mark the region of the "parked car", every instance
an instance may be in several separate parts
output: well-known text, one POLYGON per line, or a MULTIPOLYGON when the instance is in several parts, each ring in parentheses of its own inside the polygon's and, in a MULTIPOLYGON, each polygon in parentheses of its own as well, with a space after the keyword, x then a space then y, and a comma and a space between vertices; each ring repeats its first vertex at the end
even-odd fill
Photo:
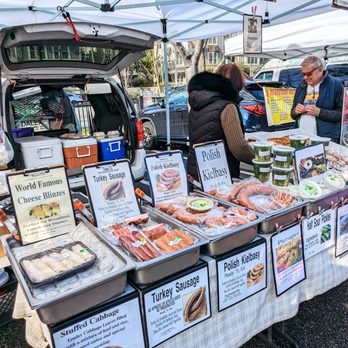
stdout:
MULTIPOLYGON (((262 86, 277 87, 283 87, 283 82, 263 81, 259 82, 251 81, 246 81, 245 86, 240 93, 241 100, 240 109, 242 115, 243 123, 246 132, 265 131, 280 130, 292 127, 293 123, 269 127, 267 123, 263 91, 262 86)), ((188 125, 188 95, 186 85, 171 93, 168 99, 170 114, 170 126, 171 142, 179 144, 189 144, 188 125)), ((152 105, 148 108, 144 108, 139 115, 143 123, 145 136, 144 146, 149 149, 153 147, 158 143, 166 141, 166 107, 165 100, 161 100, 156 106, 152 105)))
MULTIPOLYGON (((144 161, 145 151, 142 146, 143 130, 141 122, 136 116, 134 105, 119 80, 114 77, 115 71, 123 69, 141 57, 145 49, 152 48, 156 37, 138 31, 107 25, 99 25, 97 37, 93 31, 93 26, 87 23, 74 23, 81 40, 76 42, 72 31, 66 26, 50 23, 8 28, 3 28, 0 32, 1 53, 2 115, 0 127, 7 132, 16 150, 15 159, 17 170, 21 165, 18 154, 18 150, 10 130, 15 126, 23 127, 29 124, 34 128, 35 134, 55 136, 60 134, 63 129, 69 132, 77 132, 84 127, 90 133, 97 131, 119 130, 124 139, 127 157, 130 161, 133 174, 136 180, 142 178, 145 172, 144 161), (84 103, 83 108, 87 113, 80 117, 74 113, 78 109, 79 103, 84 103), (96 86, 86 92, 85 87, 92 84, 96 86), (18 101, 12 96, 23 93, 18 101), (80 95, 75 95, 69 91, 81 91, 80 95), (21 107, 27 114, 20 114, 21 107)), ((72 186, 79 186, 84 184, 81 172, 67 173, 73 175, 72 186)))

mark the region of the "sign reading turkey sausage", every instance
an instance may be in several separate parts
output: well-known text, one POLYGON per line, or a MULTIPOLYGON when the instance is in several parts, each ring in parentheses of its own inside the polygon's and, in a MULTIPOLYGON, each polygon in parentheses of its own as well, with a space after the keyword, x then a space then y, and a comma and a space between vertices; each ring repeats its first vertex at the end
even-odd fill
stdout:
POLYGON ((210 304, 210 298, 208 278, 208 269, 206 264, 204 267, 146 292, 144 296, 145 316, 148 338, 150 347, 156 346, 173 336, 194 325, 197 324, 210 317, 211 313, 210 304))
POLYGON ((222 187, 231 187, 232 183, 231 177, 227 161, 225 149, 223 141, 218 141, 218 142, 198 144, 194 146, 198 168, 200 180, 202 187, 204 192, 208 192, 222 187))
POLYGON ((91 166, 86 166, 83 170, 86 184, 94 216, 97 223, 98 227, 103 227, 111 225, 115 223, 121 223, 127 218, 133 217, 140 214, 138 203, 135 195, 131 172, 128 161, 103 163, 91 166))
POLYGON ((173 152, 169 152, 157 153, 153 155, 146 156, 145 161, 150 183, 153 205, 179 197, 184 197, 188 196, 188 186, 187 175, 181 151, 177 151, 173 152))
POLYGON ((249 297, 266 288, 267 283, 266 241, 261 239, 246 248, 224 257, 217 261, 218 289, 218 304, 219 312, 249 297))
POLYGON ((22 244, 26 244, 35 242, 70 232, 75 228, 75 220, 74 215, 67 178, 64 166, 56 166, 58 167, 44 168, 35 170, 16 172, 7 176, 8 184, 15 211, 16 220, 20 235, 22 244))

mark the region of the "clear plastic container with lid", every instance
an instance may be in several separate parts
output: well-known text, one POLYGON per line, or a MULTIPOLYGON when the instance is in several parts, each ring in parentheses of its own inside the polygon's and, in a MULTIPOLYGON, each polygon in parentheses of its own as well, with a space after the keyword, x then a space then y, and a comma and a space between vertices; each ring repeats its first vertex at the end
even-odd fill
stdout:
POLYGON ((296 148, 285 146, 273 146, 273 156, 274 166, 280 168, 289 168, 292 163, 293 156, 295 149, 296 148))
POLYGON ((264 141, 258 141, 254 143, 253 144, 255 155, 255 160, 258 161, 262 161, 262 162, 271 160, 271 153, 272 145, 270 142, 264 141))

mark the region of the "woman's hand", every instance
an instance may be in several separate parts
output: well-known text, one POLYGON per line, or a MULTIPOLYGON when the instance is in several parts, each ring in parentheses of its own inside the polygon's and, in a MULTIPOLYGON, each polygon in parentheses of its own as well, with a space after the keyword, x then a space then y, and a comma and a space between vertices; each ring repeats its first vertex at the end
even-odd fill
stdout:
POLYGON ((297 115, 304 114, 306 111, 305 106, 299 103, 298 103, 295 108, 295 112, 297 115))

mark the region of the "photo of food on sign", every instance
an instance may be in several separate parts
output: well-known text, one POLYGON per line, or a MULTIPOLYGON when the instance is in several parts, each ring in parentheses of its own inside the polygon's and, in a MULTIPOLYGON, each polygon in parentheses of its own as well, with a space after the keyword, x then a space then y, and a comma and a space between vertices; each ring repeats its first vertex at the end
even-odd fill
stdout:
POLYGON ((180 174, 179 170, 175 169, 167 169, 162 172, 162 173, 157 175, 156 178, 156 187, 158 192, 165 192, 170 190, 179 188, 179 187, 181 183, 180 174))
POLYGON ((296 238, 276 248, 277 271, 279 273, 283 271, 292 266, 298 262, 302 260, 302 247, 301 238, 302 237, 298 236, 296 238))
POLYGON ((332 225, 328 224, 324 226, 323 226, 321 230, 321 234, 320 241, 321 244, 326 242, 327 241, 331 238, 331 226, 332 225))
POLYGON ((248 289, 249 288, 256 285, 257 284, 264 278, 264 264, 262 263, 257 263, 252 269, 247 272, 247 279, 246 284, 248 289))
POLYGON ((53 203, 37 205, 29 209, 29 215, 36 219, 40 219, 39 220, 51 217, 60 213, 60 207, 58 203, 54 202, 51 202, 53 203))
POLYGON ((301 159, 300 163, 299 164, 299 170, 300 178, 302 179, 311 178, 319 175, 324 173, 325 171, 325 159, 324 154, 319 154, 317 155, 301 159))
POLYGON ((340 217, 340 236, 344 235, 348 233, 348 215, 345 215, 340 217))
POLYGON ((206 315, 207 313, 206 287, 202 287, 198 289, 183 296, 184 320, 184 324, 188 324, 206 315))
POLYGON ((125 198, 125 192, 122 181, 118 180, 116 180, 103 185, 102 186, 102 190, 105 201, 111 201, 120 199, 125 198))

